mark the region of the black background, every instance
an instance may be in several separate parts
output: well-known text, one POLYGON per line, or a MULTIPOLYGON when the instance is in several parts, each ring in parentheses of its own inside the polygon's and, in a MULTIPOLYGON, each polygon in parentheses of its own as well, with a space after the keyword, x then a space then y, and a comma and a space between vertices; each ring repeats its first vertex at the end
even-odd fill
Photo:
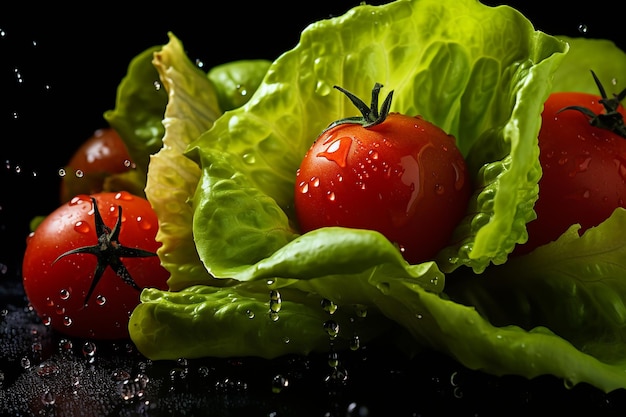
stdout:
MULTIPOLYGON (((232 1, 215 6, 211 3, 169 2, 163 9, 154 3, 144 7, 101 3, 94 6, 66 8, 50 2, 45 5, 8 3, 0 5, 0 159, 3 165, 0 171, 0 291, 3 277, 18 276, 30 218, 53 211, 58 203, 59 169, 67 162, 75 148, 98 128, 104 126, 103 112, 114 108, 117 86, 126 73, 128 62, 147 47, 167 43, 167 32, 172 31, 183 43, 191 59, 203 62, 205 68, 232 60, 259 58, 272 60, 297 44, 300 32, 309 24, 317 20, 342 14, 360 1, 323 1, 294 2, 285 10, 285 3, 263 2, 247 3, 232 1)), ((621 30, 624 15, 617 10, 618 1, 571 6, 573 2, 559 1, 534 2, 521 0, 504 2, 519 9, 541 30, 551 34, 612 39, 625 50, 626 37, 621 30)), ((532 401, 553 401, 557 404, 569 403, 575 411, 583 402, 612 411, 607 405, 616 398, 603 396, 593 390, 581 390, 587 397, 576 397, 576 393, 562 391, 562 383, 550 379, 537 385, 508 385, 508 379, 481 379, 480 374, 463 374, 467 379, 478 378, 473 394, 465 399, 481 410, 480 403, 502 396, 514 407, 527 409, 532 401)), ((460 367, 439 358, 418 383, 424 389, 443 395, 431 385, 440 373, 444 379, 460 367)), ((453 393, 431 401, 456 401, 453 393)), ((401 375, 397 381, 404 383, 408 373, 401 375)), ((484 1, 492 6, 500 2, 484 1)))

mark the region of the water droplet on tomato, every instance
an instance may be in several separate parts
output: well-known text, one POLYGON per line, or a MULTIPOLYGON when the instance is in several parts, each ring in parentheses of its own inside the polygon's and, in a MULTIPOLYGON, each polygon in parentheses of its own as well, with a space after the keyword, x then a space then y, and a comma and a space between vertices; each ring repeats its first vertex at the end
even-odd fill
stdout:
POLYGON ((411 195, 407 204, 406 209, 406 214, 412 213, 413 210, 420 194, 421 173, 419 164, 415 157, 410 155, 406 155, 401 158, 400 163, 402 167, 402 174, 400 179, 404 185, 410 187, 411 195))
POLYGON ((591 157, 586 155, 577 158, 576 161, 574 169, 569 173, 569 177, 573 177, 579 173, 583 172, 587 170, 591 161, 591 157))
POLYGON ((337 174, 336 177, 337 177, 337 181, 339 182, 343 182, 343 176, 341 174, 337 174))
POLYGON ((625 180, 626 182, 626 161, 620 158, 615 158, 614 161, 618 173, 624 182, 625 180))
POLYGON ((59 295, 62 300, 66 300, 70 298, 71 292, 67 289, 61 289, 59 293, 59 295))
POLYGON ((310 180, 310 182, 311 186, 315 187, 319 187, 320 183, 320 179, 317 177, 312 177, 310 180))
POLYGON ((65 169, 61 168, 58 171, 58 172, 59 177, 63 177, 67 174, 66 173, 65 169))
MULTIPOLYGON (((134 198, 134 197, 131 193, 124 191, 120 191, 122 192, 118 192, 115 196, 115 199, 120 200, 128 201, 132 201, 134 198)), ((114 209, 117 210, 117 208, 114 209)))
POLYGON ((585 190, 582 195, 582 196, 584 199, 588 199, 589 198, 591 193, 590 190, 585 190))
POLYGON ((73 321, 69 316, 64 316, 63 319, 63 325, 66 327, 68 327, 72 325, 73 321))
POLYGON ((88 223, 81 220, 81 221, 76 222, 73 229, 80 233, 85 234, 89 233, 91 231, 91 227, 88 223))
POLYGON ((300 182, 299 184, 299 188, 300 192, 304 194, 308 192, 309 190, 309 186, 307 182, 300 182))
MULTIPOLYGON (((91 204, 91 201, 89 196, 84 194, 80 194, 80 195, 75 196, 70 200, 68 204, 74 206, 72 205, 84 204, 82 203, 87 203, 91 204)), ((90 210, 90 214, 93 214, 93 209, 91 212, 90 210)))
POLYGON ((456 191, 458 191, 462 190, 465 184, 466 179, 464 174, 464 170, 455 162, 453 162, 452 164, 453 170, 454 168, 455 176, 454 187, 456 191))
POLYGON ((330 191, 328 192, 327 193, 327 197, 329 201, 335 201, 336 197, 334 192, 330 191))
POLYGON ((153 225, 150 221, 146 220, 141 216, 138 216, 136 219, 140 229, 144 230, 148 230, 152 229, 153 225))
POLYGON ((50 326, 52 322, 52 320, 50 316, 46 315, 45 314, 42 318, 42 322, 44 326, 50 326))
POLYGON ((379 156, 378 152, 374 150, 370 150, 368 153, 370 158, 373 160, 377 160, 379 157, 379 156))
POLYGON ((441 195, 445 193, 445 187, 439 184, 436 184, 435 187, 435 192, 437 195, 441 195))
POLYGON ((101 295, 98 295, 96 298, 96 304, 100 306, 101 306, 105 305, 107 300, 105 296, 101 295))
POLYGON ((343 168, 346 166, 347 156, 349 152, 352 141, 351 137, 343 137, 336 139, 329 137, 324 143, 324 145, 329 144, 327 148, 323 151, 322 151, 315 155, 318 157, 324 157, 330 161, 334 162, 338 165, 343 168))
POLYGON ((84 177, 84 172, 81 170, 79 169, 75 171, 75 175, 77 178, 81 178, 84 177))
POLYGON ((58 305, 57 304, 55 311, 57 315, 61 315, 65 314, 65 308, 58 305))

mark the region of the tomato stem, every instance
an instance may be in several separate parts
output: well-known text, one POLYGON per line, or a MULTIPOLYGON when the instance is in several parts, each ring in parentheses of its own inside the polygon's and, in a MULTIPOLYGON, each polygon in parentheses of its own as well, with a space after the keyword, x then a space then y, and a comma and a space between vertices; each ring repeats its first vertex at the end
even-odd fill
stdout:
POLYGON ((618 110, 621 102, 626 96, 626 88, 618 94, 613 94, 613 97, 609 99, 600 81, 592 69, 591 73, 602 97, 599 101, 605 109, 604 113, 597 114, 585 107, 579 106, 568 106, 558 111, 571 110, 578 110, 589 118, 589 123, 593 126, 608 130, 621 136, 626 139, 626 128, 623 116, 618 110))
POLYGON ((359 124, 366 128, 380 124, 386 119, 390 111, 393 94, 393 89, 386 97, 379 111, 378 106, 380 90, 384 86, 379 83, 375 83, 371 96, 371 105, 369 106, 359 98, 350 92, 339 86, 335 85, 334 88, 344 93, 357 108, 361 113, 362 116, 358 116, 345 118, 335 121, 328 126, 324 131, 326 131, 338 125, 350 123, 353 124, 359 124))
POLYGON ((99 211, 95 198, 91 197, 94 211, 95 230, 97 235, 98 241, 97 245, 80 247, 66 252, 62 254, 54 260, 53 264, 62 258, 71 254, 84 253, 92 254, 97 257, 97 263, 91 285, 85 297, 84 304, 86 305, 100 279, 107 267, 111 267, 119 278, 124 282, 140 292, 141 288, 136 283, 123 263, 120 258, 127 257, 146 257, 157 256, 156 253, 151 252, 137 248, 123 247, 119 241, 119 236, 121 229, 122 207, 118 205, 118 217, 113 229, 111 230, 104 222, 99 211))

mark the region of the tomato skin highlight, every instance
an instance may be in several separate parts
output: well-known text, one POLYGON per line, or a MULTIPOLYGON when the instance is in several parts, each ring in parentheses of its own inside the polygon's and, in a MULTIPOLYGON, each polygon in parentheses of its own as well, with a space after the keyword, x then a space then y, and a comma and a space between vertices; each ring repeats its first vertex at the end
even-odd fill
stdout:
MULTIPOLYGON (((94 209, 89 195, 78 195, 49 214, 29 236, 23 260, 23 284, 29 302, 43 322, 59 332, 69 336, 94 339, 127 339, 129 335, 127 327, 130 313, 139 302, 140 292, 123 281, 111 268, 107 267, 86 304, 84 300, 92 283, 97 260, 95 255, 84 253, 67 255, 55 261, 62 253, 81 247, 96 245, 98 241, 94 226, 94 209)), ((155 240, 158 227, 157 217, 147 200, 126 192, 94 194, 102 218, 108 227, 113 228, 118 216, 118 205, 123 207, 119 241, 122 245, 156 252, 161 244, 155 240)), ((166 291, 169 274, 161 265, 158 256, 120 259, 139 287, 155 287, 166 291)))
POLYGON ((322 133, 307 152, 297 172, 295 186, 295 206, 300 229, 304 233, 322 227, 337 226, 375 230, 380 232, 398 247, 407 261, 416 263, 431 259, 450 239, 453 231, 465 214, 471 191, 471 185, 464 159, 456 145, 454 137, 420 117, 412 117, 396 113, 390 113, 382 123, 366 128, 358 124, 340 124, 322 133))
MULTIPOLYGON (((579 235, 591 227, 596 226, 608 218, 617 207, 626 207, 626 139, 609 130, 589 125, 589 119, 577 110, 560 110, 568 106, 580 106, 588 108, 597 114, 602 113, 604 109, 597 95, 573 92, 552 93, 545 104, 542 114, 542 125, 539 135, 540 159, 543 173, 539 183, 539 196, 535 206, 537 218, 526 224, 529 238, 526 244, 516 246, 514 254, 528 253, 537 247, 555 240, 573 224, 581 224, 579 235)), ((626 117, 626 112, 621 105, 617 110, 626 117)))
POLYGON ((76 150, 65 167, 66 173, 61 182, 60 197, 61 203, 66 202, 76 195, 97 193, 103 190, 104 181, 107 176, 125 172, 133 168, 130 156, 126 146, 115 129, 107 127, 97 130, 84 142, 76 150))

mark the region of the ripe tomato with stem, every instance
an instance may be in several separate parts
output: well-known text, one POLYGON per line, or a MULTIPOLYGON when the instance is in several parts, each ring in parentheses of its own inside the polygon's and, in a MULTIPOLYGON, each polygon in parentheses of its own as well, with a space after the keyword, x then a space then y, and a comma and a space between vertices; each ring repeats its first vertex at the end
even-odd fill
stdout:
POLYGON ((410 116, 390 111, 393 91, 389 93, 379 111, 378 99, 382 84, 376 83, 372 91, 371 107, 341 87, 335 87, 347 96, 360 112, 361 116, 337 120, 322 132, 305 155, 297 172, 295 184, 295 207, 300 230, 305 232, 324 227, 337 226, 374 230, 383 234, 397 247, 408 262, 417 263, 432 259, 449 241, 455 228, 465 214, 471 192, 471 183, 465 161, 457 146, 453 136, 419 116, 410 116))
POLYGON ((28 237, 22 264, 23 284, 29 302, 43 322, 59 332, 70 336, 93 339, 124 339, 129 337, 128 324, 130 314, 138 304, 141 288, 152 287, 166 290, 169 273, 161 264, 156 252, 161 244, 155 240, 158 229, 158 220, 149 202, 144 198, 125 192, 104 192, 91 195, 78 195, 49 214, 28 237))
POLYGON ((539 182, 539 195, 534 207, 537 218, 527 223, 528 241, 516 247, 513 254, 518 255, 528 253, 540 246, 555 240, 574 224, 580 224, 579 234, 598 225, 609 217, 617 207, 626 207, 626 129, 624 125, 625 109, 620 103, 626 96, 626 89, 610 98, 594 72, 591 71, 599 91, 598 95, 579 92, 562 92, 552 93, 545 103, 542 115, 542 123, 538 138, 542 176, 539 182))

